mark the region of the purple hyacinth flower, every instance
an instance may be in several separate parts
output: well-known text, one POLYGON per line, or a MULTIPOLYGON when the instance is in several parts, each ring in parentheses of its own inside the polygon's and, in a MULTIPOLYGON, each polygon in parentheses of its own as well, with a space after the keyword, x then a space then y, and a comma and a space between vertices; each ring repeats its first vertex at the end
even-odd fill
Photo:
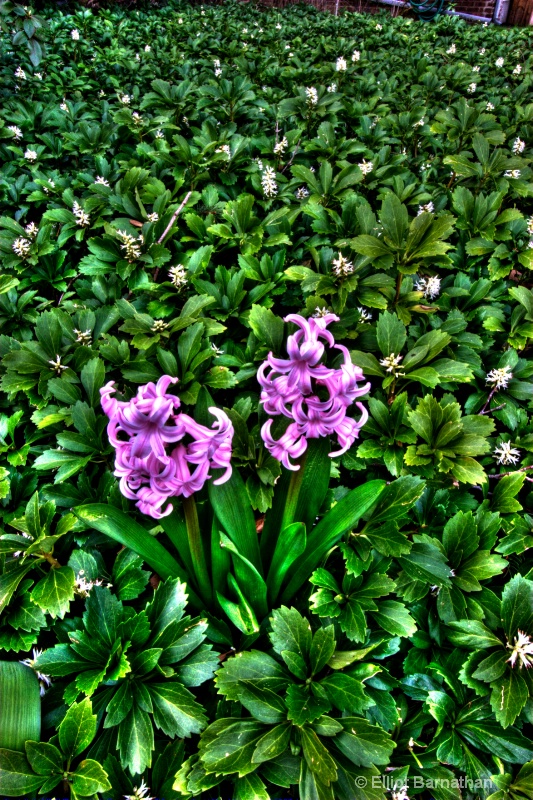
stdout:
POLYGON ((261 435, 269 452, 287 468, 295 470, 300 467, 291 463, 290 458, 297 458, 306 451, 307 439, 336 434, 340 450, 330 452, 330 456, 339 456, 351 447, 368 418, 368 413, 360 402, 355 403, 361 414, 359 421, 347 416, 347 410, 357 398, 369 392, 370 383, 360 384, 365 379, 362 370, 352 363, 347 347, 336 343, 327 326, 339 318, 329 313, 321 317, 308 319, 293 314, 286 317, 285 321, 294 323, 299 329, 287 339, 288 359, 275 358, 271 352, 258 370, 257 377, 262 388, 261 401, 266 412, 269 416, 283 415, 292 421, 278 441, 271 436, 271 419, 262 426, 261 435), (339 368, 329 368, 323 362, 328 352, 339 350, 343 356, 343 362, 339 368))
POLYGON ((156 384, 150 383, 139 388, 136 396, 127 402, 116 400, 114 384, 110 382, 100 390, 102 407, 109 419, 107 431, 110 442, 116 450, 115 474, 120 480, 120 489, 124 496, 135 501, 140 511, 157 520, 173 512, 169 498, 181 496, 187 497, 203 488, 212 468, 226 470, 214 483, 221 484, 231 477, 231 463, 233 427, 225 412, 217 408, 208 409, 215 418, 214 426, 210 428, 200 425, 191 417, 178 411, 181 403, 176 396, 168 394, 168 387, 178 379, 163 375, 156 384))

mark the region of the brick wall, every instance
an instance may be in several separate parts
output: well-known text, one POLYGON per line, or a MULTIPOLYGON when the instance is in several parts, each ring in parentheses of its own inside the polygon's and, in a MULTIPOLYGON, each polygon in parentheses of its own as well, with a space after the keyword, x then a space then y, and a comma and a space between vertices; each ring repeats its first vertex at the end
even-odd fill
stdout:
MULTIPOLYGON (((414 16, 407 3, 404 7, 385 5, 378 0, 305 0, 321 10, 334 12, 337 1, 340 9, 370 13, 389 11, 390 15, 414 16)), ((496 0, 456 0, 454 10, 464 13, 491 19, 493 15, 496 0)), ((302 0, 261 0, 262 4, 282 8, 294 2, 298 2, 302 0)))

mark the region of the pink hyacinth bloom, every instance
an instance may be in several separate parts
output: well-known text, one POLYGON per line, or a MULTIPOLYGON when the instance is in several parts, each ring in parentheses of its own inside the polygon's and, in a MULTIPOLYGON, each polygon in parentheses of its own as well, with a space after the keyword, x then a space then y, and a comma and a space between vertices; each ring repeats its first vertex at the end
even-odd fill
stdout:
POLYGON ((338 319, 336 315, 329 313, 321 317, 308 319, 292 314, 286 317, 284 321, 294 323, 299 329, 287 339, 288 359, 275 358, 271 352, 258 370, 257 377, 262 388, 261 399, 265 412, 271 416, 282 415, 292 420, 283 435, 276 441, 271 434, 271 419, 262 426, 261 435, 269 452, 287 468, 294 470, 300 468, 290 462, 290 458, 297 458, 306 451, 307 439, 336 434, 340 449, 328 455, 333 456, 342 455, 351 447, 368 418, 368 413, 360 402, 355 403, 362 416, 358 421, 347 415, 347 411, 356 399, 369 391, 370 383, 360 384, 365 379, 362 370, 352 363, 346 347, 336 343, 327 326, 338 319), (329 368, 323 363, 328 351, 339 350, 344 358, 340 368, 329 368))
POLYGON ((231 478, 231 463, 233 427, 225 412, 217 408, 208 408, 215 419, 214 427, 210 428, 200 425, 191 417, 178 411, 181 403, 176 396, 168 394, 168 387, 178 379, 163 375, 156 384, 150 383, 139 388, 136 396, 129 401, 118 401, 114 396, 114 383, 110 382, 100 390, 102 407, 109 419, 107 431, 109 440, 116 451, 115 476, 119 478, 120 489, 124 496, 135 501, 140 511, 158 520, 173 511, 169 498, 181 496, 187 497, 203 488, 212 468, 226 470, 216 481, 218 485, 231 478))

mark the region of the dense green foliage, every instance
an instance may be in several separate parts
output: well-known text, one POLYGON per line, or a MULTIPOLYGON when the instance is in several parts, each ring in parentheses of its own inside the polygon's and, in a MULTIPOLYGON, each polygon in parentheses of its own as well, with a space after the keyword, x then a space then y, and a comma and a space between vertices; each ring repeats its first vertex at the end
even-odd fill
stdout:
MULTIPOLYGON (((26 742, 26 753, 0 749, 0 795, 56 794, 69 786, 71 798, 142 797, 141 779, 158 798, 376 800, 407 785, 409 796, 522 800, 533 792, 533 572, 527 555, 533 544, 532 452, 533 341, 533 37, 529 31, 468 26, 451 17, 426 25, 410 20, 346 14, 338 18, 295 5, 282 13, 230 5, 211 7, 176 5, 145 12, 49 12, 44 33, 25 11, 0 47, 0 515, 0 656, 5 660, 29 659, 44 684, 42 742, 26 742), (233 463, 240 503, 204 489, 197 499, 201 527, 213 526, 212 603, 202 606, 202 585, 179 580, 191 565, 179 545, 179 520, 158 525, 120 495, 98 390, 112 379, 125 399, 164 374, 180 378, 175 390, 187 412, 202 420, 211 401, 228 412, 234 426, 233 463), (373 384, 364 402, 371 415, 354 447, 331 463, 331 480, 311 474, 276 555, 274 547, 283 515, 271 501, 288 488, 285 472, 262 444, 257 370, 270 350, 283 357, 290 312, 311 316, 325 309, 340 317, 330 329, 373 384), (236 541, 256 525, 264 559, 273 563, 269 586, 236 541), (305 541, 317 541, 315 559, 301 559, 305 541), (116 546, 137 537, 136 552, 116 546)), ((201 532, 210 548, 211 527, 201 532)))

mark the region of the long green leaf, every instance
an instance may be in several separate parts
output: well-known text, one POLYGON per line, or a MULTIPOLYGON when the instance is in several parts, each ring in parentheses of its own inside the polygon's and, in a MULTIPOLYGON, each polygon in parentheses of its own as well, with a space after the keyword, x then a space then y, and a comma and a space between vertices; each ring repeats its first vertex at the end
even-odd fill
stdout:
POLYGON ((272 555, 275 552, 280 531, 287 528, 292 522, 303 522, 309 532, 311 530, 327 492, 330 479, 330 458, 328 454, 331 447, 329 437, 309 440, 307 450, 300 460, 300 471, 293 472, 283 469, 281 478, 276 486, 272 508, 267 512, 261 538, 261 552, 265 569, 269 566, 272 555))
POLYGON ((187 535, 187 528, 182 508, 175 502, 173 505, 173 510, 171 514, 161 519, 160 524, 178 553, 187 570, 191 575, 194 573, 187 535))
POLYGON ((267 584, 271 601, 274 603, 278 595, 284 580, 289 570, 297 560, 305 552, 307 540, 305 526, 303 522, 295 522, 283 530, 279 536, 271 564, 267 579, 267 584))
POLYGON ((281 602, 285 604, 292 598, 296 591, 300 588, 320 562, 329 549, 337 543, 345 533, 352 529, 359 520, 374 504, 386 485, 385 481, 375 480, 358 487, 350 492, 331 509, 321 520, 309 535, 306 549, 291 580, 282 595, 281 602))
POLYGON ((237 470, 233 469, 231 478, 221 485, 215 485, 212 480, 208 482, 209 498, 217 517, 242 556, 249 560, 258 571, 262 573, 260 552, 254 516, 246 489, 241 477, 237 470))
POLYGON ((25 742, 29 740, 40 741, 41 725, 41 704, 39 683, 33 670, 29 667, 17 662, 8 662, 0 661, 0 747, 10 750, 23 751, 25 742))
POLYGON ((155 570, 161 578, 176 577, 188 584, 188 595, 189 603, 201 610, 202 604, 200 599, 190 587, 190 582, 185 572, 174 558, 157 539, 153 537, 140 525, 119 509, 109 505, 95 503, 77 507, 71 510, 81 520, 93 528, 107 535, 144 558, 147 564, 155 570))

